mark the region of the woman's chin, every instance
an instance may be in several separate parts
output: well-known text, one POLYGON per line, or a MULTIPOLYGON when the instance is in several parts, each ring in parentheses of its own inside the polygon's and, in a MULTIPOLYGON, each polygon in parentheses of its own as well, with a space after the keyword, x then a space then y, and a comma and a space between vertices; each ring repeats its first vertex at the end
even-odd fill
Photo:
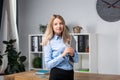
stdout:
POLYGON ((61 32, 58 32, 55 34, 60 35, 61 35, 61 32))

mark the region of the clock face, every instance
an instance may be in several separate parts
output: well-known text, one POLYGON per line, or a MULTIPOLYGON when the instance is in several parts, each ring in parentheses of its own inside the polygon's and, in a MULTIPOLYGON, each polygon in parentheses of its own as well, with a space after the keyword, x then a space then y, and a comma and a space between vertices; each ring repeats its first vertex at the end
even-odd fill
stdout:
POLYGON ((103 20, 110 22, 114 22, 120 20, 120 0, 97 0, 96 7, 98 14, 103 20))

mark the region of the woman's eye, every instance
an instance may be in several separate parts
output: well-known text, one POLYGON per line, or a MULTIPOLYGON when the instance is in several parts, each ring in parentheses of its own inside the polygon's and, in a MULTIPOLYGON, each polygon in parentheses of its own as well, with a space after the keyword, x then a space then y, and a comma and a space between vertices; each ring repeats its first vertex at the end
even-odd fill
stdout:
POLYGON ((57 25, 63 25, 63 23, 55 23, 54 25, 56 26, 57 25))
POLYGON ((57 23, 53 24, 56 25, 57 25, 57 23))
POLYGON ((63 25, 63 23, 60 23, 60 25, 63 25))

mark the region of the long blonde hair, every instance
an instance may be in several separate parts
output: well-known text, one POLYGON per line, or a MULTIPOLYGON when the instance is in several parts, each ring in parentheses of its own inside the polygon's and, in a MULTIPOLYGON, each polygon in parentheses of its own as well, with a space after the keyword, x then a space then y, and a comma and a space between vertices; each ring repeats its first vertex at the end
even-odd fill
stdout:
POLYGON ((70 35, 67 28, 66 27, 65 22, 62 16, 54 14, 55 15, 52 15, 49 21, 44 35, 42 41, 41 45, 43 45, 43 46, 47 44, 48 41, 52 38, 54 34, 53 27, 53 23, 54 19, 58 18, 59 19, 62 21, 64 26, 63 31, 61 36, 62 36, 63 41, 65 44, 69 43, 70 39, 70 35))

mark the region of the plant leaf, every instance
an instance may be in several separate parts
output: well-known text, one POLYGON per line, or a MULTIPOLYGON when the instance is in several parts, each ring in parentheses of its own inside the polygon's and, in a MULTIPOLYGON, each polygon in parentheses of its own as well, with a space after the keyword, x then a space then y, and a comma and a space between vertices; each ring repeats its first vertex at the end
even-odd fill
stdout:
POLYGON ((26 56, 22 56, 18 59, 22 62, 24 62, 26 60, 26 56))

